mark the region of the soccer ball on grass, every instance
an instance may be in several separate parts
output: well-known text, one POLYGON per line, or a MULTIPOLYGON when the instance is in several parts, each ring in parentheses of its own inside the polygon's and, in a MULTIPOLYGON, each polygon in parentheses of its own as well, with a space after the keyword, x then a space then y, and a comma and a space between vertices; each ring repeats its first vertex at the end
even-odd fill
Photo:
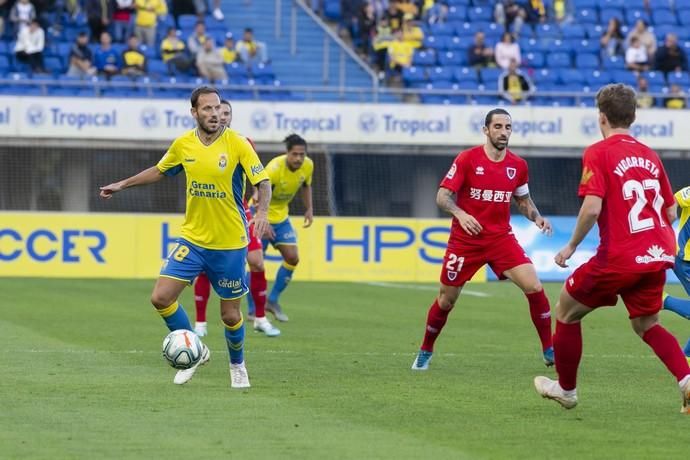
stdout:
POLYGON ((199 362, 202 352, 202 345, 200 339, 194 332, 188 330, 181 329, 170 332, 163 341, 162 352, 163 356, 170 366, 176 369, 189 369, 199 362))

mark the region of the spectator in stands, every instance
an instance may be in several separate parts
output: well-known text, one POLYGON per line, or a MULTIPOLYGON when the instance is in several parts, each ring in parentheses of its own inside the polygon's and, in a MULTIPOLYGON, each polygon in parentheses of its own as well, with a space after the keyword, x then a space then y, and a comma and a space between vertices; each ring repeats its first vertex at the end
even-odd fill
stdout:
POLYGON ((424 16, 426 22, 430 24, 434 24, 445 23, 447 19, 449 11, 448 5, 444 2, 440 2, 436 1, 430 8, 425 11, 424 16))
POLYGON ((206 33, 206 29, 204 21, 198 21, 195 25, 194 31, 187 39, 186 46, 187 44, 187 49, 192 58, 195 58, 197 54, 203 47, 205 42, 208 38, 206 33))
POLYGON ((140 46, 138 36, 132 35, 128 38, 127 47, 122 54, 122 74, 135 77, 146 75, 147 58, 142 52, 140 46))
POLYGON ((45 34, 37 19, 33 19, 30 23, 28 27, 24 27, 20 30, 14 50, 16 57, 19 61, 27 64, 30 66, 32 73, 45 73, 43 58, 43 52, 45 44, 45 34))
POLYGON ((135 32, 141 43, 149 47, 155 46, 156 40, 156 29, 158 21, 158 17, 167 14, 167 5, 165 0, 135 0, 136 13, 135 26, 135 32))
POLYGON ((384 17, 387 21, 390 28, 394 32, 402 27, 402 25, 404 14, 398 7, 399 2, 396 0, 390 0, 388 7, 385 13, 384 12, 384 17))
POLYGON ((424 33, 422 29, 414 23, 414 17, 411 13, 406 13, 403 20, 402 31, 403 40, 410 44, 414 49, 420 48, 424 39, 424 33))
POLYGON ((647 54, 650 58, 656 55, 655 54, 657 49, 657 41, 655 35, 648 30, 646 22, 642 19, 638 19, 635 23, 634 27, 631 29, 626 38, 626 46, 629 47, 633 38, 637 38, 642 46, 646 49, 647 54))
POLYGON ((627 49, 625 57, 626 68, 637 72, 649 70, 649 58, 647 54, 646 48, 642 46, 638 37, 632 37, 629 48, 627 49))
POLYGON ((655 103, 655 99, 649 93, 648 80, 640 75, 637 80, 637 90, 636 88, 637 106, 639 108, 649 108, 653 107, 655 103))
POLYGON ((606 31, 602 35, 600 39, 603 54, 605 58, 618 55, 624 55, 623 51, 624 37, 621 28, 620 22, 616 17, 612 17, 609 21, 606 31))
POLYGON ((264 63, 268 61, 268 55, 265 43, 255 40, 252 29, 247 27, 244 31, 243 38, 237 43, 236 48, 242 62, 249 66, 250 66, 254 63, 264 63))
POLYGON ((222 54, 224 64, 231 64, 237 60, 237 54, 236 47, 232 33, 228 32, 225 37, 224 47, 221 50, 221 56, 222 54))
POLYGON ((522 27, 525 21, 526 13, 523 7, 514 0, 501 0, 496 3, 494 10, 494 14, 495 22, 503 26, 505 31, 507 32, 511 30, 515 36, 519 36, 522 27))
POLYGON ((113 4, 113 40, 116 42, 121 43, 128 39, 132 34, 132 21, 134 10, 134 0, 110 0, 113 4))
POLYGON ((507 70, 500 75, 498 81, 498 89, 502 97, 514 104, 525 101, 534 91, 534 86, 529 77, 521 72, 518 68, 518 64, 516 60, 512 59, 507 70))
POLYGON ((353 43, 357 48, 360 44, 359 39, 360 35, 359 30, 359 18, 360 12, 365 3, 364 0, 341 0, 340 3, 341 15, 341 19, 340 23, 342 27, 341 31, 349 38, 353 40, 353 43))
POLYGON ((212 82, 226 80, 229 79, 224 66, 224 60, 220 50, 216 49, 214 41, 212 38, 208 37, 204 42, 203 47, 196 55, 196 66, 200 75, 212 82))
POLYGON ((112 19, 113 13, 113 4, 108 0, 85 0, 84 7, 91 33, 91 41, 96 42, 100 39, 102 32, 107 31, 112 19))
POLYGON ((525 22, 534 26, 535 24, 545 23, 547 19, 547 15, 546 8, 544 4, 543 0, 528 0, 523 6, 525 13, 525 22))
POLYGON ((402 29, 399 29, 393 33, 394 37, 393 41, 389 44, 388 49, 389 68, 396 74, 400 74, 403 68, 407 68, 411 66, 414 52, 413 46, 408 42, 404 40, 402 29))
POLYGON ((18 0, 11 9, 9 18, 14 26, 14 33, 17 35, 23 28, 28 27, 32 20, 37 18, 35 6, 28 0, 18 0))
POLYGON ((572 0, 554 0, 551 9, 552 10, 551 14, 557 23, 567 23, 572 21, 574 14, 574 6, 572 0))
POLYGON ((406 14, 412 15, 412 18, 415 19, 418 17, 420 11, 418 6, 411 0, 398 0, 397 3, 398 3, 397 7, 403 14, 403 19, 406 14))
POLYGON ((69 58, 69 67, 66 75, 82 77, 95 75, 97 73, 97 69, 93 64, 93 54, 88 45, 89 41, 88 33, 81 31, 77 37, 70 51, 69 58))
POLYGON ((671 84, 668 95, 664 100, 664 107, 671 109, 683 109, 687 107, 686 96, 678 84, 671 84))
POLYGON ((687 57, 683 49, 678 46, 678 40, 676 34, 668 33, 665 38, 664 45, 658 48, 655 58, 656 69, 664 72, 687 71, 688 67, 687 57))
POLYGON ((521 64, 521 54, 519 46, 514 40, 513 36, 508 32, 505 31, 500 42, 496 44, 494 52, 494 57, 497 64, 502 69, 507 70, 513 60, 520 66, 521 64))
POLYGON ((181 72, 187 72, 192 65, 192 61, 186 51, 185 43, 179 39, 178 32, 176 29, 172 27, 168 29, 166 37, 161 43, 161 56, 163 60, 168 66, 168 70, 171 75, 181 72))
POLYGON ((359 48, 361 53, 366 56, 371 48, 372 40, 376 30, 376 20, 377 22, 376 13, 374 7, 371 3, 367 2, 362 7, 359 13, 358 19, 359 29, 359 48))
POLYGON ((388 55, 388 48, 394 39, 392 30, 388 22, 388 18, 382 18, 377 25, 377 31, 372 46, 375 56, 375 64, 379 73, 378 75, 381 80, 385 77, 386 60, 388 55))
POLYGON ((109 78, 119 73, 121 65, 120 56, 112 47, 112 38, 108 32, 102 32, 100 39, 100 46, 96 49, 94 57, 94 64, 99 73, 109 78))
POLYGON ((493 63, 494 50, 485 44, 485 36, 483 32, 479 31, 474 35, 474 43, 468 50, 468 64, 478 69, 486 67, 493 63))

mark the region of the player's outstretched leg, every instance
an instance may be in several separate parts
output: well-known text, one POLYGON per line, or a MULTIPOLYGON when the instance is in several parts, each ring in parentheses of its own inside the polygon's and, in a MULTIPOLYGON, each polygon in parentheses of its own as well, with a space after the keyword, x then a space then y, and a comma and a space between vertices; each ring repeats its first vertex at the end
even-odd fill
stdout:
POLYGON ((296 265, 292 265, 284 261, 276 274, 276 278, 274 284, 267 301, 266 310, 272 313, 278 321, 287 322, 289 318, 283 311, 278 299, 282 293, 287 287, 292 278, 296 265))
POLYGON ((665 293, 663 299, 663 308, 666 310, 671 311, 683 317, 683 318, 690 319, 690 299, 684 299, 671 296, 665 293))
POLYGON ((438 297, 430 308, 428 313, 424 338, 423 342, 411 368, 413 370, 428 370, 430 362, 432 358, 434 345, 436 340, 447 321, 450 309, 445 310, 440 307, 438 297))
POLYGON ((250 297, 253 298, 255 307, 254 330, 263 333, 268 337, 275 337, 279 336, 281 332, 278 328, 274 327, 265 315, 267 282, 266 280, 264 271, 251 271, 250 297))
POLYGON ((197 277, 194 284, 194 289, 196 313, 196 319, 194 331, 199 337, 203 337, 207 335, 207 328, 206 315, 207 305, 210 295, 210 282, 205 273, 201 273, 197 277))
POLYGON ((540 339, 543 355, 544 364, 548 367, 553 366, 555 362, 554 357, 554 350, 552 341, 550 305, 543 289, 537 292, 525 294, 529 304, 530 314, 532 321, 540 339))
POLYGON ((581 322, 567 323, 557 321, 553 341, 555 353, 555 364, 559 379, 553 380, 544 376, 535 377, 534 382, 535 389, 542 397, 556 401, 568 410, 574 408, 578 403, 576 387, 577 371, 582 353, 581 322))
POLYGON ((538 393, 544 398, 553 400, 559 403, 566 409, 572 409, 577 405, 578 401, 576 391, 575 389, 567 391, 562 388, 557 380, 554 380, 544 376, 538 376, 534 378, 534 386, 538 393))
POLYGON ((243 319, 240 314, 240 321, 230 324, 224 319, 226 342, 230 358, 230 366, 231 388, 248 388, 250 385, 247 371, 245 366, 243 352, 245 331, 243 319))
POLYGON ((207 363, 210 359, 210 351, 206 345, 202 343, 202 352, 201 357, 198 363, 191 368, 183 370, 179 370, 176 374, 173 381, 176 384, 181 385, 186 383, 191 380, 198 368, 203 365, 207 363))

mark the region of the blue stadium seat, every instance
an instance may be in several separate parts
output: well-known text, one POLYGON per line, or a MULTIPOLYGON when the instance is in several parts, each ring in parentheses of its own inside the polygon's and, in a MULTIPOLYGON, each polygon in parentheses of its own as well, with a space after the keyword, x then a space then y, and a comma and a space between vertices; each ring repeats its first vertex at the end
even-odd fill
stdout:
MULTIPOLYGON (((627 0, 624 2, 624 6, 626 9, 630 9, 643 10, 647 7, 646 2, 646 0, 627 0)), ((675 0, 676 2, 679 0, 675 0)))
POLYGON ((5 55, 0 55, 0 72, 5 73, 7 73, 11 68, 11 63, 9 57, 5 55))
POLYGON ((623 58, 618 56, 613 56, 602 59, 602 68, 608 70, 619 70, 625 69, 625 63, 623 58))
POLYGON ((455 28, 452 24, 444 23, 438 23, 434 24, 431 24, 429 30, 429 35, 440 36, 453 36, 455 33, 455 28))
POLYGON ((586 30, 582 25, 578 24, 565 24, 561 26, 561 32, 563 40, 574 39, 582 39, 586 38, 586 30))
POLYGON ((690 9, 686 10, 682 10, 678 11, 678 19, 681 25, 686 26, 690 26, 690 9))
POLYGON ((645 72, 642 76, 647 79, 650 86, 666 86, 666 81, 663 72, 653 71, 645 72))
POLYGON ((651 19, 648 13, 643 9, 626 9, 625 19, 628 24, 632 26, 636 21, 640 19, 644 20, 648 24, 650 25, 651 19))
POLYGON ((529 52, 522 55, 523 61, 523 65, 529 67, 536 68, 538 69, 544 67, 545 61, 544 54, 540 52, 529 52))
POLYGON ((246 65, 236 62, 231 63, 225 66, 226 71, 229 77, 232 78, 240 77, 247 78, 249 75, 246 65))
POLYGON ((615 83, 621 83, 629 85, 635 87, 637 83, 637 79, 636 75, 632 72, 628 70, 612 70, 612 78, 615 83))
POLYGON ((12 53, 14 51, 9 49, 9 43, 6 41, 0 40, 0 55, 8 55, 12 53))
POLYGON ((429 69, 428 75, 432 83, 440 81, 452 81, 454 77, 454 72, 452 67, 444 66, 439 66, 429 69))
POLYGON ((570 54, 565 52, 554 52, 548 54, 547 59, 547 66, 551 68, 558 68, 571 67, 571 61, 570 54))
POLYGON ((594 9, 598 8, 598 0, 577 0, 573 3, 575 3, 576 8, 580 9, 581 8, 587 8, 594 9))
POLYGON ((534 83, 538 85, 549 84, 555 84, 558 80, 558 73, 550 69, 545 68, 537 70, 533 76, 534 83))
POLYGON ((596 40, 598 44, 599 41, 604 32, 603 26, 597 23, 591 24, 583 24, 584 29, 585 28, 587 36, 589 40, 596 40))
POLYGON ((486 85, 493 87, 497 86, 498 77, 502 74, 503 70, 499 68, 485 68, 480 70, 480 77, 482 82, 486 85))
POLYGON ((624 22, 625 16, 622 9, 613 9, 609 8, 601 10, 599 15, 601 24, 606 25, 612 18, 616 18, 622 23, 624 22))
POLYGON ((68 58, 73 45, 73 43, 67 42, 61 42, 57 44, 57 55, 62 56, 66 59, 68 58))
POLYGON ((562 52, 570 54, 580 50, 575 46, 573 45, 573 41, 569 40, 565 40, 555 39, 550 46, 549 52, 562 52))
POLYGON ((261 63, 253 64, 250 70, 251 75, 255 78, 263 78, 270 77, 272 80, 275 76, 275 73, 271 65, 272 64, 261 63))
POLYGON ((66 71, 62 58, 55 56, 49 56, 44 58, 44 66, 47 71, 54 74, 63 73, 66 71))
POLYGON ((467 20, 467 7, 460 5, 453 5, 449 6, 447 18, 447 22, 463 22, 467 20))
POLYGON ((583 24, 599 24, 598 12, 594 9, 587 8, 577 9, 575 14, 576 22, 583 24))
POLYGON ((459 38, 461 37, 453 36, 455 37, 450 37, 446 39, 446 49, 450 51, 458 52, 458 51, 466 53, 468 48, 471 46, 472 41, 470 40, 459 38))
MULTIPOLYGON (((448 51, 446 52, 438 54, 438 63, 443 66, 459 66, 467 64, 467 60, 465 52, 448 51)), ((428 65, 434 65, 437 63, 434 61, 428 65)), ((416 62, 420 65, 425 65, 418 62, 416 62)), ((426 62, 426 60, 422 60, 421 62, 426 62)))
POLYGON ((147 64, 147 70, 150 75, 159 76, 163 76, 168 75, 168 65, 161 60, 155 59, 151 59, 147 64))
POLYGON ((568 69, 562 69, 558 72, 559 74, 559 79, 563 84, 567 85, 572 84, 577 84, 580 88, 585 82, 585 73, 579 69, 573 68, 568 69))
POLYGON ((457 6, 459 5, 468 7, 471 3, 471 0, 447 0, 446 3, 450 6, 457 6))
POLYGON ((188 31, 193 30, 199 18, 195 15, 189 14, 183 14, 178 17, 178 21, 179 29, 183 31, 188 31))
POLYGON ((612 77, 610 72, 605 70, 593 70, 585 73, 585 82, 589 87, 594 88, 598 88, 612 82, 612 77))
POLYGON ((493 12, 491 7, 475 7, 469 9, 467 13, 468 19, 470 22, 483 21, 489 22, 492 20, 493 12))
POLYGON ((478 78, 477 71, 473 68, 463 67, 459 67, 454 69, 453 75, 455 81, 460 82, 468 81, 477 84, 478 82, 478 78))
POLYGON ((557 26, 547 23, 542 24, 538 24, 535 29, 535 33, 536 37, 541 38, 560 38, 561 34, 560 30, 557 26))
POLYGON ((599 39, 589 39, 585 40, 578 41, 574 40, 572 43, 572 47, 579 52, 598 54, 601 52, 601 45, 599 39))
POLYGON ((599 55, 592 53, 578 53, 575 57, 575 67, 582 69, 595 69, 599 68, 599 55))
POLYGON ((667 75, 667 79, 669 84, 677 84, 685 87, 690 84, 690 78, 687 72, 672 72, 667 75))
POLYGON ((677 11, 690 9, 690 0, 674 0, 674 7, 677 11))
POLYGON ((487 21, 474 21, 472 22, 458 23, 455 27, 455 34, 461 37, 465 37, 470 38, 474 36, 476 32, 484 32, 490 29, 491 23, 487 21))
POLYGON ((492 22, 482 29, 482 32, 484 32, 487 42, 490 42, 494 44, 499 41, 504 32, 504 28, 500 25, 492 22))
POLYGON ((537 40, 533 38, 525 37, 520 37, 518 40, 518 44, 522 53, 535 51, 539 51, 537 48, 537 40))
POLYGON ((667 34, 672 33, 677 34, 681 30, 677 26, 668 24, 664 24, 660 25, 654 25, 653 32, 659 42, 663 42, 667 34))
POLYGON ((342 20, 341 4, 340 0, 325 0, 323 5, 324 11, 324 16, 328 19, 336 21, 342 20))
POLYGON ((429 66, 437 64, 436 54, 432 51, 427 51, 421 50, 423 51, 415 51, 413 58, 413 65, 424 66, 429 66))
POLYGON ((607 8, 616 9, 622 9, 625 5, 625 0, 598 0, 598 6, 600 10, 607 9, 607 8))
POLYGON ((407 85, 411 84, 423 82, 427 82, 428 80, 426 72, 424 68, 420 68, 415 66, 412 66, 407 68, 403 68, 402 72, 402 76, 403 80, 407 85))
POLYGON ((652 22, 655 26, 664 25, 677 25, 677 20, 676 15, 671 10, 665 9, 655 9, 652 12, 652 22))
POLYGON ((449 48, 446 46, 447 40, 446 36, 429 35, 424 37, 423 44, 423 48, 431 48, 439 51, 443 51, 449 48))

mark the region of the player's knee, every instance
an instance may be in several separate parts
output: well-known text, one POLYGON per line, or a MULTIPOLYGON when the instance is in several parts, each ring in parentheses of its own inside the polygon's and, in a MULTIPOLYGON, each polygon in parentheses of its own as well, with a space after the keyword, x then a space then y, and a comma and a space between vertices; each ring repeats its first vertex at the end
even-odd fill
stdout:
POLYGON ((290 265, 294 266, 298 265, 299 261, 299 259, 298 255, 292 255, 285 258, 285 262, 290 265))
POLYGON ((153 291, 152 295, 150 300, 153 306, 157 309, 164 309, 173 304, 176 299, 172 298, 164 293, 153 291))
POLYGON ((449 311, 453 309, 455 305, 457 298, 452 298, 448 296, 444 295, 440 295, 438 299, 439 308, 440 308, 445 311, 449 311))
POLYGON ((226 309, 221 312, 221 318, 224 324, 229 326, 233 326, 237 324, 241 320, 242 316, 239 309, 226 309))
POLYGON ((523 292, 526 294, 534 294, 542 291, 543 287, 540 281, 536 279, 536 281, 529 283, 525 286, 523 288, 523 292))

